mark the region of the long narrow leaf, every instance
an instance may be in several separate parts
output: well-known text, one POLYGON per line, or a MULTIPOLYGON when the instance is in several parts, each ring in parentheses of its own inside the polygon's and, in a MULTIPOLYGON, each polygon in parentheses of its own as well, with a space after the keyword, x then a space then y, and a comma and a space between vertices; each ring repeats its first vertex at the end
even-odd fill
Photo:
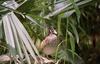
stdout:
POLYGON ((35 46, 35 45, 30 43, 32 43, 32 41, 30 37, 25 29, 18 19, 14 14, 12 11, 11 15, 12 13, 12 18, 14 25, 15 25, 18 32, 21 38, 25 45, 27 49, 31 55, 35 60, 36 61, 37 61, 36 57, 34 53, 35 50, 37 53, 37 50, 35 46), (33 49, 32 50, 31 45, 33 45, 34 45, 33 49), (34 48, 34 52, 33 50, 34 48))
POLYGON ((0 22, 0 39, 4 38, 3 37, 3 30, 2 27, 3 29, 2 24, 3 23, 1 19, 0 22))
MULTIPOLYGON (((48 14, 49 15, 44 16, 44 18, 48 19, 53 16, 60 14, 60 13, 65 11, 66 10, 68 10, 72 8, 74 7, 71 6, 71 2, 70 4, 68 4, 65 6, 53 12, 48 14), (70 8, 69 7, 70 5, 70 8), (67 8, 68 8, 68 9, 67 9, 67 8)), ((93 1, 91 0, 85 0, 83 1, 82 1, 78 3, 77 2, 77 6, 79 6, 87 3, 93 1)))
MULTIPOLYGON (((75 52, 75 42, 74 37, 70 31, 67 31, 69 36, 70 36, 70 40, 71 50, 74 52, 75 52)), ((72 53, 73 59, 74 62, 74 56, 75 58, 74 53, 72 53)), ((74 64, 73 62, 72 64, 74 64)))
POLYGON ((26 61, 29 63, 27 64, 31 64, 31 63, 28 52, 27 51, 23 41, 21 39, 20 42, 21 40, 21 45, 24 53, 25 55, 26 61))
POLYGON ((80 11, 74 0, 70 0, 71 4, 72 3, 76 13, 78 22, 79 22, 80 16, 80 11))
POLYGON ((58 18, 57 26, 58 30, 58 36, 61 35, 61 15, 59 15, 58 18))
POLYGON ((9 51, 11 54, 11 55, 15 56, 16 54, 14 41, 12 30, 9 20, 7 15, 3 16, 2 20, 3 18, 3 24, 5 33, 6 41, 8 45, 9 49, 9 51))
MULTIPOLYGON (((39 53, 34 44, 28 33, 24 27, 17 18, 15 19, 18 20, 18 22, 16 22, 19 26, 22 31, 25 35, 29 41, 31 46, 32 46, 35 52, 39 55, 39 53)), ((17 16, 14 15, 13 13, 14 17, 15 17, 17 16)), ((14 20, 15 18, 12 19, 14 20)))
POLYGON ((20 59, 23 59, 23 55, 20 44, 17 31, 15 26, 12 21, 13 21, 11 17, 11 15, 9 15, 9 17, 11 25, 13 32, 15 44, 17 51, 17 52, 19 55, 20 59))
POLYGON ((79 43, 79 37, 76 27, 75 28, 74 24, 70 23, 71 26, 76 39, 77 43, 79 43))
POLYGON ((42 28, 44 28, 44 27, 37 23, 31 16, 27 15, 26 16, 27 20, 28 19, 33 23, 37 25, 42 28))

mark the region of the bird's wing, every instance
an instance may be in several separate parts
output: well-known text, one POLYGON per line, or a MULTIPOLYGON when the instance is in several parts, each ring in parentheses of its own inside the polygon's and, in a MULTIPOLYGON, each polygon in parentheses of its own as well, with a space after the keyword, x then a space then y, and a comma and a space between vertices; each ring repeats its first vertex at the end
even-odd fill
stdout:
POLYGON ((49 44, 53 45, 51 44, 55 45, 55 43, 57 40, 57 36, 55 35, 50 35, 48 36, 42 41, 40 46, 42 50, 44 48, 45 48, 46 45, 51 45, 49 44))
POLYGON ((42 50, 49 42, 49 40, 47 36, 41 43, 40 47, 41 47, 42 50))

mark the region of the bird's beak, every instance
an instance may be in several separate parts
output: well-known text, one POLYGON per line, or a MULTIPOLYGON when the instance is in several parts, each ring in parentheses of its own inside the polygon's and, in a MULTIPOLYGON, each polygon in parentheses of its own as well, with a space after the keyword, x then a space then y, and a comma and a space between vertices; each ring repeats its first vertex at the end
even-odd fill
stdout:
POLYGON ((55 30, 54 29, 54 34, 58 35, 57 34, 57 31, 55 30))
POLYGON ((50 33, 52 33, 56 35, 57 35, 57 31, 51 26, 49 29, 50 33))

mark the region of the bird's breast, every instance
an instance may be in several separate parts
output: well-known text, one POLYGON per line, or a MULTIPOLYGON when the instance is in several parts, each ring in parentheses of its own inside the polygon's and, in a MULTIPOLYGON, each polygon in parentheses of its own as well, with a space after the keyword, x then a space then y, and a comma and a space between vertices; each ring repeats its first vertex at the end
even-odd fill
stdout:
POLYGON ((45 47, 43 50, 43 51, 46 55, 50 55, 54 53, 55 53, 56 49, 56 47, 47 46, 49 47, 45 47))

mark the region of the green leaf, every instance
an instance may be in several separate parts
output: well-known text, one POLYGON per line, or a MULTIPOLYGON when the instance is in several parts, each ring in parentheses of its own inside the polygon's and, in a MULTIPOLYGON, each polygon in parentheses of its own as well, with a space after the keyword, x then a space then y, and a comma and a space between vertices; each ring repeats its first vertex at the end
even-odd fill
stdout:
POLYGON ((58 36, 61 35, 61 15, 59 15, 58 18, 57 26, 58 36))
POLYGON ((26 18, 31 21, 31 23, 35 24, 42 28, 45 28, 42 26, 35 20, 30 16, 28 15, 26 15, 26 18))
POLYGON ((78 22, 79 24, 80 15, 80 11, 78 6, 76 5, 75 0, 70 0, 71 4, 72 3, 76 13, 78 22))
MULTIPOLYGON (((75 40, 73 34, 69 31, 67 31, 69 36, 71 48, 72 51, 75 52, 75 40)), ((75 57, 73 53, 72 52, 73 60, 74 62, 74 57, 75 57)))
POLYGON ((24 13, 29 13, 34 6, 34 0, 28 0, 24 2, 21 6, 17 8, 18 11, 24 13))
POLYGON ((3 39, 3 28, 2 23, 3 23, 1 19, 0 22, 0 39, 3 39))
POLYGON ((79 36, 75 25, 71 23, 70 24, 72 29, 75 36, 76 42, 79 43, 79 36))

